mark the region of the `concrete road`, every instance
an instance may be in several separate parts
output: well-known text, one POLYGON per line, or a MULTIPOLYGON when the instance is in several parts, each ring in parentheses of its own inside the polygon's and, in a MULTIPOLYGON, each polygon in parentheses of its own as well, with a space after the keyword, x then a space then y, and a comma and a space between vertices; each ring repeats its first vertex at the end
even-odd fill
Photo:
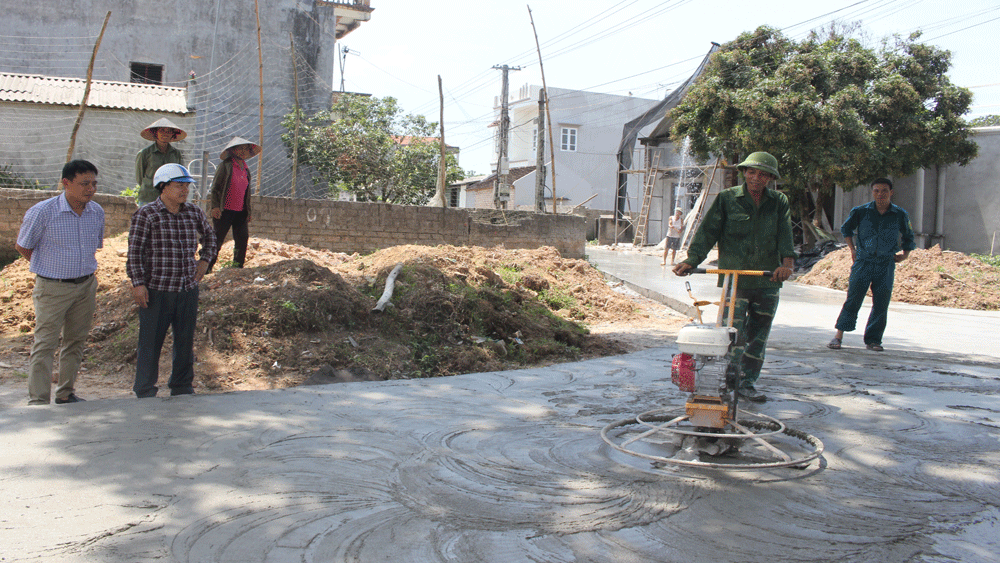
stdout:
MULTIPOLYGON (((965 361, 971 359, 986 363, 1000 363, 1000 312, 964 310, 891 303, 888 324, 883 343, 886 349, 893 352, 955 356, 965 361)), ((669 272, 669 266, 661 266, 659 257, 622 247, 587 247, 587 258, 593 265, 610 276, 624 282, 640 293, 663 302, 684 313, 693 315, 692 302, 685 289, 685 282, 690 282, 694 295, 701 300, 718 301, 721 292, 715 275, 691 275, 681 278, 669 272)), ((845 292, 791 282, 784 285, 770 341, 772 348, 802 351, 824 348, 835 333, 834 325, 845 297, 845 292)), ((862 337, 864 323, 870 311, 870 297, 859 313, 859 331, 845 334, 844 347, 850 349, 865 349, 862 337)))
MULTIPOLYGON (((840 307, 835 293, 808 318, 798 317, 789 287, 760 385, 773 399, 756 408, 824 441, 827 452, 807 468, 738 472, 662 468, 608 448, 599 431, 616 420, 655 408, 683 405, 686 397, 668 382, 672 345, 629 355, 535 369, 422 380, 347 384, 276 391, 140 400, 93 401, 71 405, 0 409, 0 561, 361 562, 767 562, 994 562, 1000 549, 1000 368, 988 345, 968 342, 965 350, 947 334, 974 334, 964 323, 996 326, 996 317, 913 308, 908 323, 937 338, 908 337, 894 309, 885 353, 825 349, 829 307, 840 307)), ((622 253, 594 261, 625 263, 624 270, 654 271, 622 253)))

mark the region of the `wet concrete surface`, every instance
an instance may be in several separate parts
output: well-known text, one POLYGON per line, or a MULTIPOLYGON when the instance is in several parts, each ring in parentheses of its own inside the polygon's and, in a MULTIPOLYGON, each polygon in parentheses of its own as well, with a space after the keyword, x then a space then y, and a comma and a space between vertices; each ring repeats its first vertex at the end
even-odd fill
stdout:
MULTIPOLYGON (((56 407, 12 407, 0 413, 0 561, 77 561, 290 562, 296 561, 519 562, 865 561, 893 562, 996 561, 1000 534, 1000 356, 987 342, 952 342, 955 337, 922 338, 903 329, 900 311, 892 310, 884 354, 869 352, 850 340, 841 352, 826 349, 830 309, 839 310, 841 294, 795 306, 794 285, 783 296, 772 347, 760 383, 772 400, 753 408, 823 440, 827 452, 807 468, 732 472, 658 466, 609 448, 600 438, 601 429, 626 415, 683 404, 686 398, 668 380, 672 345, 622 356, 534 369, 423 380, 343 384, 277 391, 157 399, 96 401, 56 407), (787 317, 797 309, 809 313, 807 320, 787 317)), ((952 334, 996 334, 998 317, 920 308, 905 311, 907 323, 952 334)), ((645 268, 640 261, 619 274, 645 268)))

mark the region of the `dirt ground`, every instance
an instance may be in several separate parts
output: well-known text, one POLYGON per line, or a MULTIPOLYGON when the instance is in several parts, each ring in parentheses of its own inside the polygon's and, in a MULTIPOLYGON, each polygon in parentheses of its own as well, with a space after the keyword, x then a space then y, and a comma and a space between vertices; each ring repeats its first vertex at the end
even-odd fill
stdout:
MULTIPOLYGON (((436 376, 510 369, 617 354, 669 344, 688 319, 655 302, 607 282, 587 261, 562 258, 555 249, 513 250, 442 246, 399 246, 363 256, 316 250, 265 239, 251 238, 246 269, 223 267, 232 257, 232 241, 223 245, 217 270, 203 279, 196 342, 196 389, 200 393, 279 388, 307 384, 436 376), (397 264, 404 264, 395 284, 391 304, 383 313, 372 310, 385 289, 386 278, 397 264)), ((138 324, 125 273, 127 241, 125 235, 107 240, 99 254, 98 310, 77 388, 83 398, 129 397, 135 364, 138 324)), ((935 249, 915 251, 897 267, 893 300, 916 304, 984 310, 1000 310, 1000 270, 967 255, 935 249)), ((22 259, 0 271, 0 395, 23 398, 34 317, 31 296, 33 277, 22 259)), ((847 248, 831 253, 795 282, 846 290, 851 264, 847 248)), ((170 337, 161 358, 161 388, 169 375, 170 337)))
MULTIPOLYGON (((1000 269, 965 254, 952 251, 942 251, 938 245, 930 249, 918 249, 911 252, 908 259, 896 265, 892 301, 921 305, 978 310, 1000 310, 1000 269)), ((847 291, 852 262, 849 249, 845 247, 827 255, 806 274, 796 278, 795 282, 832 288, 847 291)))
MULTIPOLYGON (((202 281, 196 344, 196 391, 202 393, 289 387, 304 384, 435 376, 509 369, 618 354, 669 343, 688 320, 656 302, 609 283, 585 260, 563 259, 555 249, 513 250, 441 246, 400 246, 363 256, 315 250, 265 239, 251 238, 246 269, 220 267, 232 258, 232 241, 223 246, 217 268, 202 281), (391 305, 382 312, 371 311, 385 289, 386 278, 397 263, 404 265, 396 280, 391 305)), ((98 311, 77 385, 78 394, 87 399, 130 396, 136 356, 138 322, 125 271, 127 240, 125 235, 107 240, 99 254, 98 311)), ((19 400, 25 390, 34 316, 31 295, 34 277, 19 259, 0 272, 0 301, 5 305, 0 320, 0 390, 19 400)), ((161 395, 170 369, 170 336, 161 355, 161 395)))

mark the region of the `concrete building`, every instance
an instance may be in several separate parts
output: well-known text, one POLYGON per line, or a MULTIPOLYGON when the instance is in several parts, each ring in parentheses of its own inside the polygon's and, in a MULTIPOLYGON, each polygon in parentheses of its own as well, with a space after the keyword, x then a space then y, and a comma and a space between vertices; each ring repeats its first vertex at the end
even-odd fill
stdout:
MULTIPOLYGON (((611 211, 614 207, 617 172, 616 155, 624 124, 656 104, 658 100, 556 88, 549 88, 549 98, 555 148, 555 185, 558 208, 561 212, 581 205, 586 208, 611 211)), ((509 100, 510 123, 508 159, 511 172, 535 166, 539 110, 538 101, 540 85, 524 85, 509 100)), ((513 181, 509 208, 534 210, 536 173, 532 170, 513 181)), ((545 192, 545 209, 552 210, 552 189, 549 136, 545 133, 545 159, 548 170, 545 192)), ((491 194, 486 203, 483 198, 469 198, 470 206, 491 207, 493 202, 491 194)), ((493 170, 495 174, 498 150, 495 146, 493 170)), ((494 105, 498 116, 501 103, 497 98, 494 105)))
MULTIPOLYGON (((894 202, 908 211, 917 239, 917 248, 929 248, 938 244, 944 249, 968 253, 1000 254, 1000 127, 973 128, 973 139, 979 146, 979 156, 966 166, 950 165, 924 169, 911 176, 894 179, 894 202)), ((871 190, 866 186, 860 186, 849 192, 838 190, 835 202, 834 226, 838 228, 854 206, 871 201, 871 190)))
MULTIPOLYGON (((329 108, 335 80, 336 42, 371 18, 370 0, 259 0, 260 47, 258 51, 258 20, 253 3, 191 2, 184 0, 113 0, 97 8, 93 3, 38 0, 5 3, 3 19, 7 33, 0 40, 0 72, 47 77, 54 80, 86 78, 97 38, 109 13, 108 22, 93 62, 92 78, 107 83, 140 83, 185 89, 188 111, 193 117, 188 138, 177 145, 188 161, 199 161, 204 152, 214 164, 226 142, 235 135, 263 143, 260 176, 262 195, 289 195, 292 166, 279 136, 287 130, 280 124, 297 102, 307 112, 329 108)), ((117 192, 133 183, 134 154, 148 143, 138 136, 139 129, 159 117, 176 117, 167 112, 123 119, 119 130, 96 133, 91 124, 99 115, 89 111, 80 127, 78 145, 114 138, 99 159, 102 176, 121 178, 122 185, 102 184, 102 190, 117 192)), ((31 166, 30 130, 15 118, 0 118, 0 128, 15 128, 13 141, 4 140, 0 150, 4 162, 19 174, 30 178, 46 172, 31 166)), ((32 127, 51 134, 45 149, 65 156, 73 121, 63 118, 34 123, 32 127)), ((313 184, 300 176, 298 196, 309 195, 313 184)), ((72 108, 68 104, 49 101, 32 103, 72 108)), ((113 111, 124 114, 143 109, 121 108, 113 111)))
MULTIPOLYGON (((906 177, 894 178, 894 202, 909 212, 918 248, 929 248, 938 244, 943 249, 967 253, 1000 254, 1000 127, 973 128, 973 139, 979 146, 979 155, 966 166, 951 165, 928 168, 906 177)), ((680 183, 678 170, 661 173, 654 188, 653 206, 650 217, 648 244, 655 244, 660 241, 657 209, 667 210, 669 201, 679 201, 685 212, 692 209, 696 200, 695 191, 707 186, 713 175, 713 166, 694 166, 690 164, 684 168, 688 178, 680 183), (685 193, 677 185, 690 186, 691 194, 675 199, 677 193, 685 193)), ((838 187, 833 201, 831 229, 839 240, 839 228, 853 207, 872 201, 869 186, 859 186, 847 191, 838 187)), ((734 170, 721 168, 715 173, 705 205, 706 209, 720 190, 736 183, 739 179, 734 170)), ((654 148, 668 154, 676 154, 672 143, 665 141, 654 148)))

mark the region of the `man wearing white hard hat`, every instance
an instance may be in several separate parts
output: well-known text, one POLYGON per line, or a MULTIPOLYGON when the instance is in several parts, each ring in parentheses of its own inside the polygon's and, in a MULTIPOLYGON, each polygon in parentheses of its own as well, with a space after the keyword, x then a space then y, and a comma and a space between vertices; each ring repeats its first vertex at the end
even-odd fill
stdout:
POLYGON ((171 395, 193 394, 194 363, 193 344, 199 293, 198 285, 217 253, 215 234, 204 213, 197 205, 187 203, 189 188, 195 181, 185 166, 169 162, 155 172, 153 183, 160 196, 151 203, 140 208, 132 217, 128 240, 127 274, 131 281, 133 297, 139 308, 139 341, 133 390, 139 398, 155 397, 157 392, 158 368, 160 354, 168 328, 173 328, 173 351, 171 376, 168 383, 171 395), (201 248, 196 260, 199 243, 201 248))
POLYGON ((142 138, 154 142, 136 154, 136 183, 139 187, 137 202, 140 207, 155 200, 159 195, 154 186, 153 176, 158 169, 165 164, 172 163, 183 164, 183 157, 180 151, 170 143, 182 140, 187 136, 185 132, 168 119, 162 118, 142 130, 140 134, 142 138))

